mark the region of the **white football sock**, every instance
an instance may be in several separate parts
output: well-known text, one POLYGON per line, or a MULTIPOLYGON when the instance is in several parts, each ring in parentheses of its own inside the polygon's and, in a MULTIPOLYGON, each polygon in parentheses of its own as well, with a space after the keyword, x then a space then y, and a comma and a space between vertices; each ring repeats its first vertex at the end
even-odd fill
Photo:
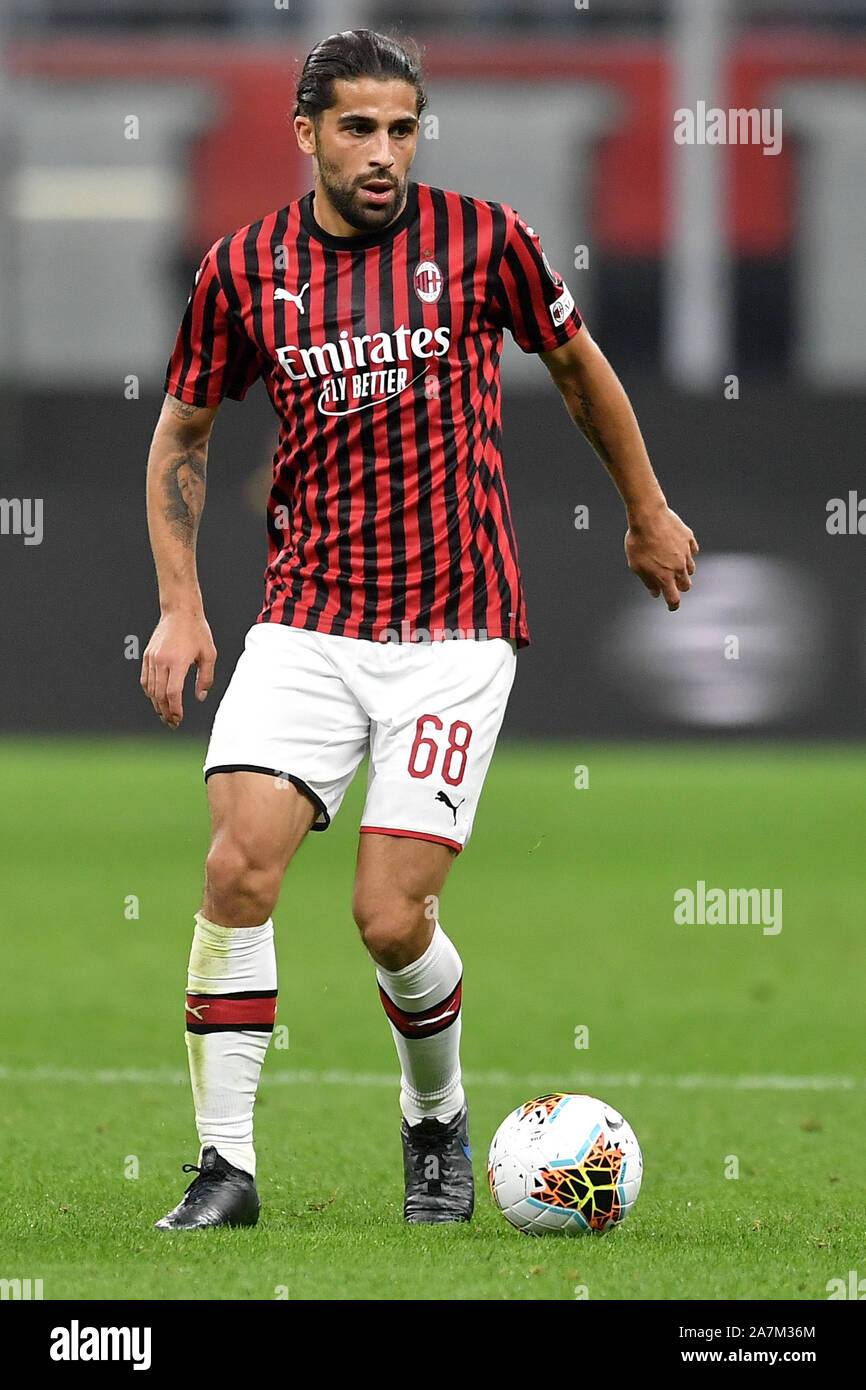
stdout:
POLYGON ((461 1031, 462 963, 457 950, 437 921, 429 947, 419 959, 399 971, 388 971, 377 965, 377 976, 382 1002, 389 1019, 401 1066, 400 1107, 407 1124, 414 1125, 429 1117, 448 1122, 463 1108, 465 1098, 461 1080, 459 1049, 461 1031))
POLYGON ((272 919, 254 928, 228 928, 212 923, 198 912, 189 963, 186 1017, 186 1038, 197 1128, 201 1147, 213 1145, 224 1159, 254 1176, 257 1164, 253 1144, 253 1110, 260 1073, 273 1028, 276 1005, 277 979, 272 919))

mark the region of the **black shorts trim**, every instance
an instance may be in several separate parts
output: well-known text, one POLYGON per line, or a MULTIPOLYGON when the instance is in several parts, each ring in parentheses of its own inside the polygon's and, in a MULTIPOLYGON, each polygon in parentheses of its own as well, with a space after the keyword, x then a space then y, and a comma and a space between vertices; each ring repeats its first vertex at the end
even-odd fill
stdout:
POLYGON ((321 798, 301 779, 293 774, 277 769, 254 765, 235 765, 219 765, 208 768, 204 773, 205 783, 214 773, 249 772, 258 773, 289 782, 311 801, 319 816, 324 817, 324 824, 314 823, 310 829, 314 831, 325 831, 330 823, 330 816, 321 798))

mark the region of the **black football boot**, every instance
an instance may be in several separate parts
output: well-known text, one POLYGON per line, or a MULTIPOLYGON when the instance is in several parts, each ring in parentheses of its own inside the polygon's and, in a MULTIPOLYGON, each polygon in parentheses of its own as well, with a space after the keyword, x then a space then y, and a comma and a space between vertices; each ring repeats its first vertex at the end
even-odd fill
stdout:
POLYGON ((466 1105, 448 1125, 432 1117, 411 1126, 404 1119, 401 1130, 404 1162, 405 1190, 404 1218, 412 1224, 432 1223, 468 1222, 473 1212, 474 1200, 474 1184, 468 1128, 468 1111, 466 1105))
POLYGON ((183 1171, 198 1173, 180 1203, 170 1212, 155 1223, 155 1228, 161 1230, 178 1230, 201 1229, 219 1226, 254 1226, 258 1220, 260 1204, 254 1180, 250 1174, 230 1164, 220 1156, 215 1147, 206 1145, 202 1152, 200 1168, 189 1164, 183 1165, 183 1171))

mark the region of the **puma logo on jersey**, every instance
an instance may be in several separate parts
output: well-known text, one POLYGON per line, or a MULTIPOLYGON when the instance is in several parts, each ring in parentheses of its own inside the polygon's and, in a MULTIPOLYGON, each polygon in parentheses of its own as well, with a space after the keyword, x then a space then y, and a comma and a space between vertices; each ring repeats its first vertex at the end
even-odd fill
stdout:
POLYGON ((456 827, 456 819, 457 811, 462 804, 464 804, 465 798, 458 802, 456 806, 452 803, 448 797, 443 791, 439 791, 435 796, 435 800, 442 802, 447 805, 452 812, 454 820, 454 824, 456 827))
POLYGON ((274 292, 274 300, 290 300, 294 302, 300 314, 305 314, 305 309, 303 303, 303 297, 305 293, 310 287, 310 282, 308 282, 295 294, 281 287, 276 288, 274 292))
POLYGON ((186 1007, 186 1011, 194 1016, 199 1022, 203 1022, 201 1011, 212 1007, 208 1004, 202 1004, 198 1006, 190 1006, 187 1002, 186 1007))

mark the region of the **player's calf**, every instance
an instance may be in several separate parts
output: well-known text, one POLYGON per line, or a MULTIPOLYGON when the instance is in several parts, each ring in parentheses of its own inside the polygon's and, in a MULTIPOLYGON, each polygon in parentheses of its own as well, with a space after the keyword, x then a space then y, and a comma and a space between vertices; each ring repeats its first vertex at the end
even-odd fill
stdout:
POLYGON ((412 1223, 468 1222, 473 1211, 474 1188, 468 1130, 468 1118, 461 1076, 459 1049, 462 1021, 462 961, 452 944, 437 922, 429 948, 418 961, 398 971, 377 970, 381 1001, 390 1022, 401 1065, 400 1103, 403 1119, 401 1131, 405 1185, 404 1217, 412 1223))
MULTIPOLYGON (((459 953, 436 921, 428 945, 419 953, 416 945, 408 963, 392 969, 378 963, 377 976, 381 1001, 390 1023, 401 1066, 400 1098, 405 1185, 404 1215, 409 1222, 468 1222, 473 1210, 474 1192, 465 1098, 462 1085, 459 1052, 461 1030, 462 966, 459 953)), ((379 937, 379 962, 385 954, 380 945, 388 936, 379 937)), ((394 936, 395 946, 412 938, 394 936)), ((365 940, 377 940, 373 932, 365 934, 365 940)))

